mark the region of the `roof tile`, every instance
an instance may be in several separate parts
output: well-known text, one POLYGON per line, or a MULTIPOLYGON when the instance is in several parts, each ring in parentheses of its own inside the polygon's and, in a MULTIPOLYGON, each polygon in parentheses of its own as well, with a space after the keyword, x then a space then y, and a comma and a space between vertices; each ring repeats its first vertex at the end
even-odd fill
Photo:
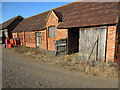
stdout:
MULTIPOLYGON (((102 25, 111 24, 115 24, 117 23, 116 20, 118 17, 118 2, 74 2, 69 4, 53 9, 53 10, 57 16, 59 18, 61 22, 59 24, 58 28, 69 28, 78 27, 91 26, 102 25)), ((14 32, 21 31, 25 31, 36 30, 45 29, 46 25, 46 21, 48 17, 48 16, 51 11, 50 10, 45 12, 44 12, 34 16, 24 19, 14 30, 14 32)))
POLYGON ((46 11, 48 12, 41 13, 37 15, 27 18, 24 19, 13 31, 13 32, 26 31, 38 30, 45 29, 46 23, 46 19, 50 12, 51 11, 46 11))
POLYGON ((3 23, 2 24, 2 29, 4 29, 8 27, 14 20, 18 18, 23 19, 23 17, 19 15, 17 16, 12 18, 3 23))
POLYGON ((63 7, 57 8, 56 10, 57 12, 61 12, 63 15, 63 19, 61 23, 59 24, 58 28, 69 28, 78 27, 91 26, 100 25, 111 24, 115 24, 117 23, 116 20, 118 17, 118 2, 76 2, 72 3, 63 7))

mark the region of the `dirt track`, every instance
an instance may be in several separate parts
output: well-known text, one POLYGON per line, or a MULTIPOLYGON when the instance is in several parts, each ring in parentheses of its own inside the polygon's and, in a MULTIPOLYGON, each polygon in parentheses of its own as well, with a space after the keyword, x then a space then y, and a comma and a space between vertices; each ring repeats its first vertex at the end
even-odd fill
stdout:
POLYGON ((116 88, 118 87, 118 83, 117 79, 104 78, 88 75, 81 74, 76 72, 64 70, 64 69, 52 64, 48 64, 44 62, 36 60, 35 60, 32 58, 16 53, 8 49, 3 49, 3 59, 2 57, 3 62, 2 67, 3 65, 2 71, 3 69, 3 88, 26 88, 24 87, 31 88, 116 88))

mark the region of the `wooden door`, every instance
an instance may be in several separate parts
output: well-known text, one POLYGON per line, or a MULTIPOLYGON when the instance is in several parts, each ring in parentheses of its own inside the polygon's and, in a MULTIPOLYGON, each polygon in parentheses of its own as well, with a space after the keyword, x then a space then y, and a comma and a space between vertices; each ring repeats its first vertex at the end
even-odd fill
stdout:
POLYGON ((40 32, 36 32, 36 45, 37 47, 41 47, 42 45, 42 33, 40 32))
POLYGON ((90 28, 80 28, 80 32, 79 30, 80 34, 79 41, 79 46, 80 58, 83 60, 105 60, 106 56, 106 36, 107 28, 105 27, 94 27, 90 28))

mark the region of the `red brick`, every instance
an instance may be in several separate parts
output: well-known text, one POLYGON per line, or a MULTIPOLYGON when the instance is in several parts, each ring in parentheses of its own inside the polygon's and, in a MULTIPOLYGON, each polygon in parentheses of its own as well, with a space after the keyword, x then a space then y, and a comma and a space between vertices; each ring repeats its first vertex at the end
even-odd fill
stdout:
MULTIPOLYGON (((45 40, 49 42, 47 43, 46 41, 46 43, 48 46, 48 50, 55 51, 55 46, 54 41, 57 40, 67 38, 67 29, 56 29, 56 38, 48 38, 48 40, 45 40)), ((58 19, 55 14, 56 13, 52 12, 49 17, 46 25, 48 31, 48 27, 51 26, 56 26, 57 28, 58 24, 58 19)))
POLYGON ((21 45, 24 45, 30 47, 36 47, 36 38, 35 33, 37 32, 41 32, 42 34, 42 44, 41 48, 47 50, 55 51, 55 46, 54 41, 57 40, 67 38, 67 29, 61 29, 56 29, 56 36, 55 38, 49 38, 47 37, 48 35, 47 31, 48 33, 48 27, 51 26, 56 26, 56 28, 57 28, 58 24, 59 23, 57 18, 55 14, 54 13, 53 11, 49 16, 47 21, 46 26, 47 29, 42 31, 27 32, 15 33, 13 33, 13 37, 16 38, 20 38, 21 42, 21 45))
POLYGON ((18 38, 17 33, 12 33, 13 38, 18 38))
POLYGON ((115 25, 113 26, 108 26, 108 30, 107 39, 107 43, 106 56, 106 61, 112 60, 113 62, 115 59, 115 54, 116 40, 116 26, 115 25))
POLYGON ((25 32, 25 37, 24 38, 25 40, 24 41, 26 46, 29 47, 34 47, 35 49, 36 45, 35 32, 25 32))

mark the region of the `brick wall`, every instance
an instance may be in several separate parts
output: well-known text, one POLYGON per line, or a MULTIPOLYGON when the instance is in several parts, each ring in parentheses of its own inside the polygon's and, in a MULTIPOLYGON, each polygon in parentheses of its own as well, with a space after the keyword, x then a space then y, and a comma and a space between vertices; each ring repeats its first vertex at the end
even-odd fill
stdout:
POLYGON ((30 47, 34 47, 35 49, 36 45, 36 39, 35 32, 25 32, 25 38, 24 36, 25 41, 24 39, 25 42, 25 46, 30 47))
POLYGON ((47 44, 46 37, 46 30, 41 30, 43 31, 34 31, 37 32, 41 32, 42 34, 42 43, 41 48, 47 50, 47 46, 46 42, 47 44))
POLYGON ((17 33, 12 33, 13 38, 18 38, 17 33))
MULTIPOLYGON (((55 15, 53 11, 49 16, 47 21, 46 26, 47 29, 42 31, 38 31, 36 32, 42 32, 42 44, 41 48, 47 50, 55 51, 55 47, 54 42, 56 40, 67 38, 67 29, 57 29, 58 23, 58 19, 56 15, 55 15), (48 27, 50 26, 56 26, 56 37, 54 38, 48 38, 48 27)), ((36 31, 34 32, 24 32, 18 33, 18 37, 19 38, 21 39, 21 44, 29 47, 36 47, 36 37, 35 33, 36 31)), ((16 33, 13 33, 13 37, 17 37, 16 35, 17 35, 16 33)))
POLYGON ((19 33, 17 33, 17 35, 20 40, 21 45, 23 45, 23 33, 21 32, 19 33))
MULTIPOLYGON (((46 40, 47 42, 46 43, 48 46, 48 50, 55 51, 55 47, 54 42, 56 40, 67 38, 67 29, 57 29, 56 27, 56 37, 54 38, 48 38, 48 41, 46 37, 46 40)), ((46 25, 47 29, 46 33, 49 34, 47 33, 48 31, 48 27, 51 26, 56 26, 57 28, 58 24, 58 19, 54 12, 52 12, 49 16, 48 20, 46 25)))
POLYGON ((47 50, 47 46, 46 35, 46 30, 40 32, 42 32, 42 44, 41 48, 47 50))
POLYGON ((12 33, 14 39, 15 38, 20 38, 21 45, 29 47, 34 47, 35 49, 36 45, 36 41, 35 32, 21 32, 17 33, 12 33))
POLYGON ((57 29, 57 34, 56 35, 57 37, 56 38, 57 40, 67 38, 68 30, 66 29, 57 29))
POLYGON ((112 60, 113 62, 115 58, 115 47, 116 43, 115 45, 116 41, 116 26, 115 25, 113 26, 108 26, 108 30, 107 39, 107 44, 106 57, 106 61, 112 60))

